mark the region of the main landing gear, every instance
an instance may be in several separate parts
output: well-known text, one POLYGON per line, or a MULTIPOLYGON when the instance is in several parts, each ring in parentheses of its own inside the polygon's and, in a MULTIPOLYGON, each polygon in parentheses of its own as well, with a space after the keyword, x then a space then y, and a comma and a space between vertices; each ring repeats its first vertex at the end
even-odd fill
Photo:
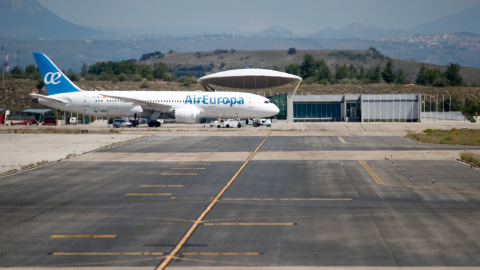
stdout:
POLYGON ((160 127, 161 125, 161 123, 157 121, 149 121, 148 124, 149 127, 160 127))

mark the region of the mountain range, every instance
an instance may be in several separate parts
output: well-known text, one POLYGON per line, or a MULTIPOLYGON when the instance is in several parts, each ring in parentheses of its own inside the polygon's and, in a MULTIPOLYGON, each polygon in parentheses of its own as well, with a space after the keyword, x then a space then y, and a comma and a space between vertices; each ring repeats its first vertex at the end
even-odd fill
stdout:
MULTIPOLYGON (((167 32, 165 28, 153 29, 141 32, 137 29, 105 29, 99 30, 81 26, 66 21, 45 8, 35 0, 0 0, 0 43, 10 55, 10 67, 34 64, 31 51, 39 51, 48 55, 64 68, 79 71, 84 62, 88 65, 101 61, 116 61, 128 59, 139 59, 143 54, 158 51, 165 52, 192 52, 213 51, 220 48, 251 51, 256 50, 286 50, 291 47, 300 50, 365 50, 373 46, 385 55, 392 58, 417 61, 440 65, 451 63, 480 68, 480 50, 477 45, 480 41, 480 36, 467 34, 445 35, 441 37, 414 37, 408 36, 416 31, 423 31, 433 33, 446 29, 450 31, 480 33, 476 26, 480 24, 480 6, 418 27, 410 32, 397 29, 387 30, 377 26, 364 26, 353 22, 341 29, 328 29, 307 35, 300 36, 280 26, 273 26, 261 32, 255 33, 233 33, 222 34, 214 33, 199 35, 180 36, 167 32), (466 28, 459 27, 467 24, 466 28)), ((183 32, 189 29, 177 29, 183 32)), ((191 28, 189 33, 195 33, 191 28)))
MULTIPOLYGON (((131 29, 106 29, 100 30, 81 26, 66 21, 42 6, 35 0, 0 0, 0 37, 9 39, 32 40, 92 39, 103 39, 122 38, 130 31, 145 36, 172 36, 166 29, 146 29, 142 31, 131 29)), ((406 36, 410 34, 421 34, 467 32, 480 34, 480 15, 480 5, 473 8, 421 25, 409 31, 397 29, 386 29, 376 26, 366 26, 356 23, 351 23, 341 29, 336 30, 331 28, 318 31, 309 35, 299 36, 287 29, 279 26, 273 26, 261 32, 248 34, 231 29, 228 34, 267 38, 288 38, 337 39, 364 39, 387 38, 406 36)), ((199 29, 190 29, 182 32, 199 33, 199 29)), ((208 30, 208 34, 216 34, 208 30)))
POLYGON ((341 29, 335 30, 331 28, 325 30, 319 31, 309 36, 310 38, 325 39, 363 39, 386 38, 407 36, 408 32, 398 29, 394 29, 388 30, 375 26, 364 27, 363 25, 356 23, 351 23, 341 29))
POLYGON ((480 5, 472 8, 464 11, 447 16, 418 26, 410 31, 410 33, 415 34, 436 34, 445 33, 466 32, 480 34, 480 5))
POLYGON ((100 37, 104 36, 105 32, 77 25, 64 20, 44 7, 35 0, 0 0, 0 37, 12 39, 28 40, 35 39, 45 39, 49 40, 54 39, 82 39, 100 37))

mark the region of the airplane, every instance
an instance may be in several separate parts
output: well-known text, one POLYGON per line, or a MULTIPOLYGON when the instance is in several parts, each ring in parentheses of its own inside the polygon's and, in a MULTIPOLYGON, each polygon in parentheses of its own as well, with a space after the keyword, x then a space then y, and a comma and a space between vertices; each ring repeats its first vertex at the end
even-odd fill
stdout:
POLYGON ((149 127, 160 127, 161 123, 158 119, 175 119, 176 123, 199 123, 201 118, 253 118, 257 119, 275 116, 279 111, 278 107, 265 97, 249 93, 237 92, 230 92, 178 91, 89 91, 83 90, 76 86, 44 53, 32 52, 44 82, 48 95, 32 94, 40 104, 60 110, 100 117, 124 117, 147 118, 149 127))

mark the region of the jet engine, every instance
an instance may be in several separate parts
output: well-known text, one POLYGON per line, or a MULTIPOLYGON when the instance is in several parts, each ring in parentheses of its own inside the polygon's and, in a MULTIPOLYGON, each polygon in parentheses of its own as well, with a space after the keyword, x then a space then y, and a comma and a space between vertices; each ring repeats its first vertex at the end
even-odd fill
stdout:
POLYGON ((173 115, 175 120, 176 120, 176 123, 185 123, 189 124, 198 123, 200 122, 200 110, 199 108, 191 107, 187 107, 183 108, 178 108, 173 111, 173 115))

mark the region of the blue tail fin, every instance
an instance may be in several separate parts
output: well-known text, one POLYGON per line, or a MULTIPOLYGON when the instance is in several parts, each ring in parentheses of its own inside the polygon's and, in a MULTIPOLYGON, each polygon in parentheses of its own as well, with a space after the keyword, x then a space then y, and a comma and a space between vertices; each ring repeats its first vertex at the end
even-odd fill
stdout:
POLYGON ((34 57, 44 82, 48 95, 52 95, 56 94, 74 92, 83 91, 72 83, 68 77, 64 75, 58 67, 45 55, 41 53, 33 52, 34 57))

